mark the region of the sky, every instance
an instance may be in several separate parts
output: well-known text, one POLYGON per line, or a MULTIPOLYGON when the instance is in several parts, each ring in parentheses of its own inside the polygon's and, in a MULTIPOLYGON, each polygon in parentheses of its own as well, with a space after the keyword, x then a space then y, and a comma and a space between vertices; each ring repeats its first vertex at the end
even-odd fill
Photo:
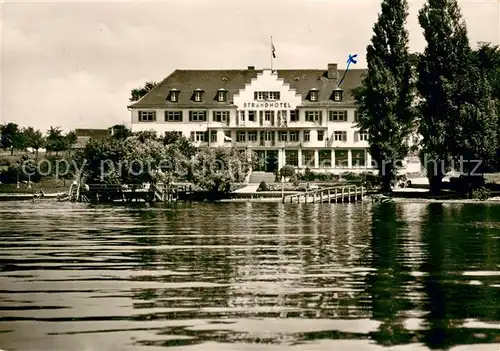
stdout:
MULTIPOLYGON (((0 79, 0 124, 14 122, 22 126, 32 126, 43 131, 55 126, 67 131, 77 128, 105 128, 118 123, 130 124, 130 113, 127 108, 131 90, 151 80, 160 81, 176 69, 243 69, 253 65, 258 69, 270 67, 270 38, 273 37, 277 57, 274 61, 274 68, 299 68, 326 69, 328 63, 338 63, 339 68, 344 68, 349 53, 359 53, 359 62, 354 68, 366 68, 365 54, 380 7, 380 0, 275 1, 194 1, 140 1, 32 2, 8 1, 0 5, 0 79)), ((481 41, 500 44, 500 0, 469 0, 460 2, 463 16, 467 23, 471 45, 481 41)), ((425 43, 417 18, 418 11, 425 3, 420 0, 409 0, 410 12, 407 25, 410 35, 410 50, 423 51, 425 43)))

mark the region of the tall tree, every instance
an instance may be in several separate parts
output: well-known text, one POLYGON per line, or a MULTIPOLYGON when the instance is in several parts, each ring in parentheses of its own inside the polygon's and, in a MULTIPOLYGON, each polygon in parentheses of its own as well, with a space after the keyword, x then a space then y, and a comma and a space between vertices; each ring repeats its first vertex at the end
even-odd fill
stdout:
POLYGON ((55 150, 57 156, 59 152, 67 150, 68 146, 67 141, 65 137, 62 133, 62 130, 58 127, 50 127, 50 128, 47 133, 48 134, 46 139, 47 147, 46 145, 47 151, 54 152, 55 150))
POLYGON ((24 135, 17 124, 13 123, 8 123, 8 124, 0 126, 1 141, 2 147, 6 149, 10 149, 12 156, 15 150, 23 150, 26 146, 26 140, 24 135))
POLYGON ((490 152, 484 149, 496 137, 490 134, 486 126, 491 124, 491 112, 486 111, 491 107, 490 88, 488 83, 473 64, 473 57, 468 38, 467 29, 456 0, 429 0, 419 12, 419 19, 427 44, 426 48, 419 62, 419 72, 418 89, 423 99, 420 104, 422 119, 418 129, 422 137, 422 159, 426 168, 432 194, 439 194, 442 188, 442 178, 451 168, 453 160, 458 160, 462 155, 467 158, 482 157, 490 152), (489 133, 481 142, 481 133, 489 133))
POLYGON ((75 143, 76 145, 77 140, 77 136, 75 131, 70 131, 69 133, 65 135, 65 141, 66 145, 65 145, 67 150, 70 150, 75 143))
MULTIPOLYGON (((500 50, 499 46, 493 46, 489 43, 479 43, 478 47, 474 52, 476 65, 486 76, 492 89, 492 96, 495 101, 496 110, 498 119, 500 119, 500 50)), ((500 137, 500 123, 497 123, 497 151, 496 164, 497 168, 500 167, 500 137)))
POLYGON ((139 100, 151 90, 158 85, 158 83, 154 81, 150 81, 145 83, 144 87, 136 88, 131 90, 131 96, 129 99, 131 102, 139 100))
POLYGON ((39 149, 43 147, 45 144, 45 139, 42 133, 38 130, 36 130, 32 127, 28 127, 23 130, 23 133, 25 137, 26 141, 26 145, 27 147, 31 147, 35 151, 36 155, 36 159, 38 159, 38 157, 39 149))
POLYGON ((365 113, 358 115, 358 127, 369 134, 370 153, 381 176, 383 191, 391 191, 391 181, 403 159, 408 155, 410 149, 408 139, 412 131, 414 120, 414 110, 412 103, 414 96, 414 86, 412 78, 412 62, 408 47, 408 33, 405 27, 408 10, 407 0, 384 0, 381 5, 381 13, 373 28, 374 34, 367 48, 367 56, 368 71, 362 82, 362 86, 353 92, 360 111, 365 113))

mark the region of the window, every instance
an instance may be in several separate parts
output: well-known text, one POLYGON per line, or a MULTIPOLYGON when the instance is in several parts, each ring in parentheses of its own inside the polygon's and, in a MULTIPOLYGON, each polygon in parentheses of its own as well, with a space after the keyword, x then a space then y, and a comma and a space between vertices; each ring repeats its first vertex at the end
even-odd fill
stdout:
POLYGON ((342 95, 343 95, 341 90, 336 90, 338 91, 334 91, 333 96, 334 101, 338 101, 336 102, 342 101, 342 95))
POLYGON ((269 100, 280 100, 280 92, 269 92, 269 100))
POLYGON ((231 142, 232 140, 231 133, 232 132, 227 130, 225 131, 224 132, 224 142, 231 142))
POLYGON ((182 111, 165 111, 165 121, 168 122, 182 122, 183 118, 182 117, 183 114, 182 111))
POLYGON ((217 131, 211 131, 211 142, 217 142, 217 131))
POLYGON ((321 121, 322 113, 322 111, 306 111, 305 114, 305 120, 309 122, 316 122, 321 121))
POLYGON ((283 142, 287 142, 288 133, 286 132, 279 132, 279 141, 283 142))
POLYGON ((246 132, 240 131, 238 131, 237 134, 237 142, 245 142, 246 140, 246 132))
POLYGON ((287 111, 285 110, 281 111, 278 111, 278 118, 280 122, 280 126, 285 127, 286 127, 288 123, 287 118, 287 111))
POLYGON ((195 131, 197 132, 192 132, 190 133, 194 133, 194 141, 197 142, 205 142, 206 140, 206 132, 202 131, 195 131))
POLYGON ((357 110, 355 112, 354 118, 354 122, 359 122, 360 117, 362 119, 366 118, 366 113, 362 113, 357 110))
POLYGON ((248 134, 248 141, 251 142, 256 142, 257 140, 257 132, 255 131, 249 131, 248 134))
POLYGON ((354 167, 364 167, 366 164, 366 154, 365 150, 352 150, 352 162, 354 167))
POLYGON ((369 141, 369 134, 367 133, 355 132, 355 141, 369 141))
POLYGON ((226 100, 226 98, 227 92, 223 90, 219 90, 221 91, 218 91, 217 96, 217 100, 220 102, 225 102, 226 100))
POLYGON ((256 122, 257 111, 248 111, 248 120, 251 122, 256 122))
POLYGON ((319 167, 322 168, 330 168, 331 166, 331 154, 332 156, 331 150, 323 149, 325 150, 319 150, 318 154, 319 158, 319 167))
POLYGON ((179 99, 179 91, 175 90, 171 90, 170 93, 170 101, 173 102, 177 102, 179 99))
POLYGON ((285 150, 285 161, 286 165, 294 166, 298 166, 298 150, 285 150))
POLYGON ((189 111, 189 121, 195 122, 206 121, 206 111, 189 111))
POLYGON ((347 111, 345 110, 330 110, 329 113, 329 121, 341 121, 346 122, 347 120, 347 111))
POLYGON ((299 132, 297 131, 293 131, 289 132, 290 143, 291 142, 298 142, 299 140, 299 132))
POLYGON ((347 150, 335 150, 335 163, 337 167, 348 167, 348 155, 347 150))
POLYGON ((280 92, 276 91, 269 92, 257 91, 259 92, 254 92, 254 100, 261 101, 273 101, 280 100, 280 92))
POLYGON ((274 118, 274 111, 264 111, 264 120, 267 122, 271 121, 272 118, 274 118))
POLYGON ((227 121, 229 117, 229 111, 213 111, 213 121, 216 122, 227 122, 227 121))
POLYGON ((317 133, 317 140, 319 141, 323 141, 324 139, 324 131, 322 130, 318 130, 317 133))
POLYGON ((317 101, 318 101, 318 90, 314 89, 310 91, 310 101, 314 102, 317 101))
POLYGON ((274 131, 266 131, 264 132, 263 133, 264 137, 264 141, 273 141, 274 139, 274 131))
POLYGON ((334 131, 334 141, 347 141, 347 131, 334 131))
POLYGON ((299 119, 299 111, 297 110, 291 110, 290 113, 290 121, 293 122, 298 121, 299 119))
POLYGON ((139 111, 139 113, 138 117, 140 122, 152 122, 156 121, 156 111, 139 111))
POLYGON ((310 131, 304 131, 303 134, 304 142, 309 142, 310 140, 310 131))
POLYGON ((203 101, 202 100, 202 91, 200 90, 198 90, 194 92, 194 101, 199 102, 203 101))
POLYGON ((257 100, 261 101, 269 99, 268 98, 268 93, 266 92, 255 92, 254 95, 254 99, 257 100))
POLYGON ((315 165, 315 158, 314 151, 312 150, 302 150, 302 167, 304 167, 313 168, 315 165))

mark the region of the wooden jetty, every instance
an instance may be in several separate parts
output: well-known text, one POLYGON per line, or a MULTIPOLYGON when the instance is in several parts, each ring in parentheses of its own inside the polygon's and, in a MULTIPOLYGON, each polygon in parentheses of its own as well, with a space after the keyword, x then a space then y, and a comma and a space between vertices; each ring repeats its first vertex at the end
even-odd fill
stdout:
POLYGON ((285 203, 335 203, 352 202, 363 201, 363 199, 369 192, 367 188, 363 186, 351 185, 344 185, 342 186, 338 186, 311 190, 304 192, 284 196, 282 200, 285 203))
POLYGON ((83 187, 79 184, 72 184, 67 196, 64 200, 68 200, 74 202, 89 202, 93 203, 114 202, 174 202, 187 199, 193 193, 191 184, 170 184, 156 183, 145 187, 138 184, 129 184, 125 185, 111 184, 87 184, 83 187))

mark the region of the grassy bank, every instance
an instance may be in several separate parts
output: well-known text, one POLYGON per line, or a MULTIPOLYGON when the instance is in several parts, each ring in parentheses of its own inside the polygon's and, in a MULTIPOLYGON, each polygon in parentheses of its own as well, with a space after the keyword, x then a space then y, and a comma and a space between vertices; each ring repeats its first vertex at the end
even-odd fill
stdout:
POLYGON ((34 192, 38 192, 42 189, 45 194, 51 193, 68 192, 69 188, 72 182, 68 180, 65 181, 60 179, 44 179, 39 182, 31 184, 31 188, 29 188, 27 183, 21 183, 17 189, 17 184, 0 184, 0 193, 23 194, 30 194, 34 192))

